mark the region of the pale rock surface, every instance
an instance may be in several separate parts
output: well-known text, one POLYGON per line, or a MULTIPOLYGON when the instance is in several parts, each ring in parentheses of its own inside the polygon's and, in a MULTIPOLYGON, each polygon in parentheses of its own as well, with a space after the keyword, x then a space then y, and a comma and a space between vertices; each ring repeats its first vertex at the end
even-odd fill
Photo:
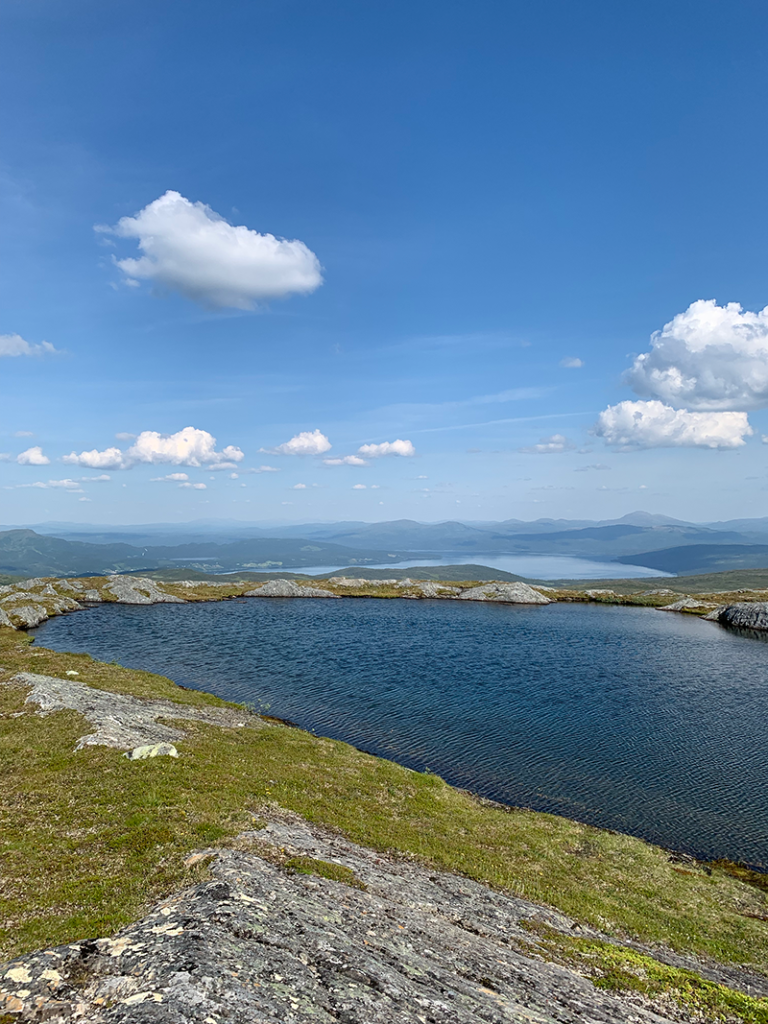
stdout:
POLYGON ((139 746, 126 753, 122 756, 134 761, 154 758, 160 756, 170 756, 174 758, 178 758, 179 754, 175 746, 169 743, 159 743, 155 744, 139 746))
POLYGON ((166 593, 154 580, 144 577, 122 576, 115 576, 110 578, 104 589, 115 597, 119 603, 130 604, 185 603, 183 599, 166 593))
POLYGON ((28 629, 33 628, 49 618, 48 613, 44 606, 33 601, 29 601, 29 597, 25 595, 26 600, 30 603, 6 606, 5 610, 12 626, 16 628, 28 629))
POLYGON ((458 596, 458 600, 491 601, 524 604, 550 604, 552 600, 526 584, 521 582, 496 583, 492 582, 465 590, 458 596))
POLYGON ((424 598, 452 598, 461 593, 461 588, 440 584, 430 581, 422 581, 414 585, 421 591, 424 598))
POLYGON ((0 680, 0 685, 22 685, 32 687, 24 703, 38 705, 38 714, 45 715, 61 710, 74 710, 87 719, 94 731, 79 738, 75 749, 79 750, 89 746, 105 746, 126 750, 158 744, 169 744, 184 738, 183 729, 160 723, 157 719, 185 720, 229 727, 242 727, 247 720, 249 725, 259 725, 260 718, 233 709, 209 707, 195 707, 170 701, 148 700, 97 689, 74 679, 65 679, 31 673, 20 673, 7 680, 0 680))
POLYGON ((690 597, 684 597, 679 600, 669 605, 663 606, 657 610, 673 612, 683 612, 689 610, 696 610, 700 609, 711 608, 711 603, 702 602, 690 597))
POLYGON ((306 598, 338 598, 339 595, 334 594, 327 590, 308 586, 302 586, 292 580, 278 579, 270 581, 251 591, 247 592, 244 596, 249 597, 273 597, 306 598))

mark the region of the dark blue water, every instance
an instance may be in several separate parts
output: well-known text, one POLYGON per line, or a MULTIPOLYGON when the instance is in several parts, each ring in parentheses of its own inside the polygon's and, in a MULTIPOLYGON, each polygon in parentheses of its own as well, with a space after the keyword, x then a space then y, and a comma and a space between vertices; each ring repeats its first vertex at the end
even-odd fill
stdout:
POLYGON ((87 651, 97 658, 164 674, 184 685, 205 689, 233 701, 250 702, 269 713, 417 769, 430 769, 452 783, 504 802, 558 813, 708 858, 722 856, 768 867, 768 644, 693 618, 649 609, 559 604, 541 607, 377 599, 318 600, 245 599, 233 602, 142 607, 111 605, 51 620, 36 631, 40 643, 58 650, 87 651))

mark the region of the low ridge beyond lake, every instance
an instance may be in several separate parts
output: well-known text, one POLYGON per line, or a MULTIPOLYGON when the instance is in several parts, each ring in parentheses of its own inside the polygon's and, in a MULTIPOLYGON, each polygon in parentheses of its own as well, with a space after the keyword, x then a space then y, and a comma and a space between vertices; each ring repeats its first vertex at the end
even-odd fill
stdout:
POLYGON ((536 607, 464 602, 360 599, 337 600, 246 599, 216 603, 149 606, 104 605, 85 612, 51 619, 35 632, 41 644, 167 675, 178 683, 242 703, 418 770, 433 770, 449 782, 503 802, 556 813, 631 834, 705 858, 725 857, 768 868, 768 644, 692 617, 639 608, 569 604, 536 607))

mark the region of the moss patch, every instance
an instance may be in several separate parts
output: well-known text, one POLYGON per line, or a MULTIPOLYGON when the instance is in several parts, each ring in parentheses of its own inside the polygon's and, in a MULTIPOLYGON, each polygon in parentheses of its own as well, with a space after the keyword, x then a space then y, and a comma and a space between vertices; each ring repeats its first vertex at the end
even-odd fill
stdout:
POLYGON ((363 890, 367 888, 364 884, 351 869, 343 865, 325 861, 307 856, 296 856, 285 861, 284 866, 286 870, 292 871, 300 874, 315 875, 336 881, 363 890))

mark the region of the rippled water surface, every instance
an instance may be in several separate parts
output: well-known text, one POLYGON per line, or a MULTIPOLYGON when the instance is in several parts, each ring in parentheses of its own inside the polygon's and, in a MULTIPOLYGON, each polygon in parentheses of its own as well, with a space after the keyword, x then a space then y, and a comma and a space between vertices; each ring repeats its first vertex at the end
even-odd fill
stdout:
POLYGON ((706 857, 725 856, 768 867, 768 644, 693 618, 647 609, 559 604, 538 607, 456 602, 364 599, 328 600, 245 599, 232 602, 142 607, 111 605, 51 620, 36 631, 40 643, 60 650, 85 651, 100 659, 159 672, 185 685, 205 689, 231 700, 251 702, 275 715, 420 770, 428 768, 451 782, 507 803, 552 811, 706 857))

